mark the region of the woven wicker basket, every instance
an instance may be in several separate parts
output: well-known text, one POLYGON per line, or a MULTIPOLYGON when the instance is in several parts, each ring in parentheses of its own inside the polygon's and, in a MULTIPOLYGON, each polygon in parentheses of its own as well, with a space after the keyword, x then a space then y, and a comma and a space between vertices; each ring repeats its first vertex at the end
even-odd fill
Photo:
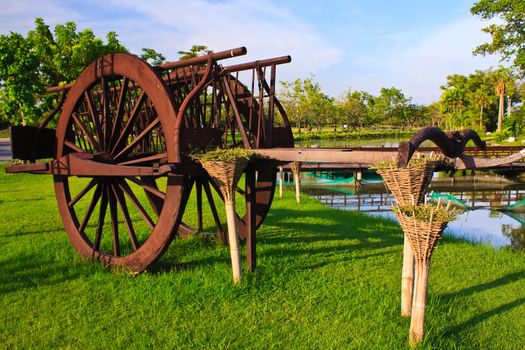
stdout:
POLYGON ((396 215, 401 226, 410 244, 416 260, 421 261, 429 262, 432 254, 439 241, 446 226, 448 222, 432 221, 426 222, 418 221, 413 218, 406 215, 399 211, 396 215))
POLYGON ((225 197, 225 200, 229 200, 234 201, 235 197, 235 191, 237 184, 249 161, 248 158, 241 157, 236 159, 235 161, 205 161, 201 163, 204 168, 216 183, 225 197))
POLYGON ((424 164, 410 165, 406 168, 396 168, 378 169, 377 172, 383 179, 386 186, 393 195, 398 205, 406 205, 413 204, 413 205, 421 203, 427 190, 432 177, 435 166, 434 162, 428 162, 424 164))

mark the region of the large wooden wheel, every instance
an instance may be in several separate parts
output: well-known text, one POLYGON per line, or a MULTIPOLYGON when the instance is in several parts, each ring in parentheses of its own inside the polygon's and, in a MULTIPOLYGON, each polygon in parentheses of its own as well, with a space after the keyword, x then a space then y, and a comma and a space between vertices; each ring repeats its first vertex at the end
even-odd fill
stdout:
MULTIPOLYGON (((190 88, 194 85, 186 72, 174 76, 185 77, 174 80, 168 79, 175 101, 181 101, 183 108, 179 113, 178 125, 180 148, 184 153, 205 146, 214 146, 222 148, 242 147, 247 148, 293 146, 293 137, 285 112, 281 108, 285 126, 276 129, 270 123, 270 128, 266 127, 263 116, 267 113, 268 106, 261 106, 261 101, 248 86, 244 85, 233 75, 228 74, 217 79, 211 79, 203 85, 199 93, 190 101, 183 102, 191 92, 190 88), (264 141, 271 138, 271 143, 264 141)), ((197 218, 183 217, 184 221, 178 230, 183 236, 202 231, 209 231, 221 234, 225 237, 219 214, 223 211, 216 208, 221 205, 222 194, 203 169, 200 173, 192 176, 190 190, 197 201, 191 202, 196 205, 197 218)), ((276 166, 271 161, 256 165, 254 220, 256 229, 262 224, 270 209, 276 187, 276 166)), ((238 232, 241 239, 245 239, 247 232, 247 215, 243 205, 237 205, 238 232)), ((240 181, 238 189, 238 203, 242 200, 246 192, 245 181, 240 181)), ((276 98, 272 95, 273 103, 277 105, 276 98)))
MULTIPOLYGON (((170 94, 158 75, 148 64, 133 56, 125 54, 106 55, 94 62, 83 71, 69 92, 60 117, 57 130, 57 159, 69 153, 91 155, 95 165, 121 165, 129 167, 157 167, 165 163, 175 163, 179 158, 179 150, 173 127, 177 114, 170 94)), ((144 270, 160 256, 168 246, 177 228, 188 197, 187 177, 171 174, 164 176, 122 176, 111 172, 104 176, 79 176, 55 175, 54 180, 56 197, 65 228, 73 246, 84 257, 111 265, 122 265, 138 271, 144 270)))

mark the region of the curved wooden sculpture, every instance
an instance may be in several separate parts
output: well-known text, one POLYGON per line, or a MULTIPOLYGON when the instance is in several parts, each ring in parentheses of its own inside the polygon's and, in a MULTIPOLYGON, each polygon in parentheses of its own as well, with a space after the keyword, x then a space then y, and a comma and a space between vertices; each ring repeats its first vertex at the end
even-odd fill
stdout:
POLYGON ((402 142, 399 146, 398 167, 406 167, 414 153, 423 142, 428 140, 433 142, 441 151, 446 157, 455 158, 463 155, 466 144, 471 140, 475 143, 476 147, 483 150, 486 149, 486 144, 473 129, 467 129, 460 131, 453 131, 445 132, 436 127, 427 127, 420 130, 407 142, 402 142))

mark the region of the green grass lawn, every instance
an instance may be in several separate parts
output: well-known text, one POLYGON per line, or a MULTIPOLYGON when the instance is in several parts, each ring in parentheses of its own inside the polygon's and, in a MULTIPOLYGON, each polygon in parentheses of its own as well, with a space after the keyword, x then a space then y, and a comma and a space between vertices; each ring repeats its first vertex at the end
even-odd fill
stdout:
MULTIPOLYGON (((103 348, 232 349, 408 349, 409 320, 401 318, 399 302, 402 255, 402 232, 396 224, 350 212, 328 209, 309 197, 297 206, 292 191, 287 191, 283 199, 276 198, 269 216, 258 233, 258 269, 253 275, 246 274, 240 286, 232 286, 228 250, 220 244, 197 238, 173 242, 169 250, 149 272, 133 276, 121 271, 108 271, 98 264, 85 262, 75 254, 63 229, 56 206, 51 176, 33 175, 6 175, 2 165, 0 174, 0 348, 46 348, 99 349, 103 348)), ((525 253, 506 250, 498 250, 445 237, 436 250, 431 271, 424 349, 522 349, 525 341, 525 253)))

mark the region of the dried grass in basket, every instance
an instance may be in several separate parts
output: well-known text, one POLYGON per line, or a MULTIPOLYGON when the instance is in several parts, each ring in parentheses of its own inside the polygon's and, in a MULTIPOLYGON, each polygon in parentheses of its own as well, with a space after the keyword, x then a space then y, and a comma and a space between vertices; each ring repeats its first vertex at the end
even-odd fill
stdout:
POLYGON ((234 160, 220 161, 214 160, 204 161, 201 163, 204 168, 219 187, 224 197, 225 201, 235 201, 235 190, 240 179, 249 161, 249 158, 238 158, 234 160))

